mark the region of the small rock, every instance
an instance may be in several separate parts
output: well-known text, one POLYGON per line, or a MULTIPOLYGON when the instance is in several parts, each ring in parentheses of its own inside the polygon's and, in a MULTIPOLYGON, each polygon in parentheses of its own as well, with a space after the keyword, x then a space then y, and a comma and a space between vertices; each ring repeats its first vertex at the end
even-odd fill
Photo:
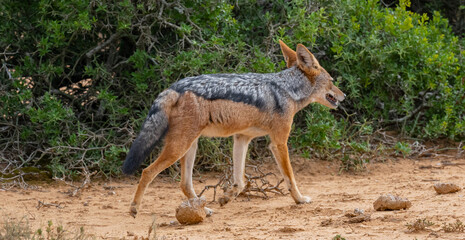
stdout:
POLYGON ((206 204, 206 200, 203 196, 199 198, 193 198, 183 202, 176 209, 176 217, 180 224, 196 224, 201 222, 206 218, 206 214, 204 208, 206 204))
POLYGON ((439 194, 444 194, 457 192, 461 190, 461 188, 455 184, 451 183, 438 183, 434 185, 434 187, 435 191, 439 194))
POLYGON ((393 210, 407 209, 411 207, 411 202, 407 199, 403 199, 397 196, 394 196, 390 194, 384 196, 380 196, 373 204, 373 206, 376 211, 393 210))
POLYGON ((127 231, 127 236, 134 236, 134 233, 130 231, 127 231))
POLYGON ((104 184, 103 188, 106 190, 113 190, 116 188, 113 186, 109 186, 106 184, 104 184))
POLYGON ((230 198, 226 196, 222 196, 224 197, 220 197, 218 201, 220 205, 220 206, 224 206, 226 204, 230 201, 230 198))
POLYGON ((302 231, 305 229, 299 228, 294 228, 286 226, 286 227, 281 228, 277 230, 278 232, 287 233, 293 233, 298 231, 302 231))
POLYGON ((177 226, 179 223, 176 221, 170 221, 169 225, 173 226, 177 226))
POLYGON ((363 209, 355 208, 354 210, 354 214, 359 215, 363 215, 365 211, 363 209))
POLYGON ((356 208, 353 213, 348 213, 344 215, 349 218, 349 219, 344 222, 351 223, 358 223, 370 220, 371 216, 370 214, 365 214, 363 209, 356 208))
POLYGON ((100 208, 105 209, 113 209, 113 206, 110 204, 106 204, 108 205, 104 205, 100 208))
POLYGON ((439 238, 440 237, 438 233, 434 232, 431 232, 428 236, 428 238, 435 237, 435 238, 439 238))
POLYGON ((89 201, 88 203, 87 201, 83 203, 83 206, 88 206, 89 205, 89 201))
POLYGON ((163 223, 161 223, 157 224, 157 227, 164 227, 169 226, 169 224, 165 222, 163 223))
POLYGON ((323 220, 320 224, 320 226, 328 226, 332 224, 333 222, 333 221, 330 217, 329 219, 323 220))
POLYGON ((345 216, 350 218, 362 215, 364 215, 364 211, 363 209, 355 208, 353 213, 349 213, 351 212, 345 214, 345 216))

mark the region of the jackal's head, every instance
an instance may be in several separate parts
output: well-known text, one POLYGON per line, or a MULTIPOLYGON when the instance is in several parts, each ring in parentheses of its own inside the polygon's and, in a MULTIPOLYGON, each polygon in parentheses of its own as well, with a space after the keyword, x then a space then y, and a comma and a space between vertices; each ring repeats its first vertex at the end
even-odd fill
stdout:
POLYGON ((338 104, 345 99, 345 94, 337 87, 333 83, 333 78, 329 74, 319 63, 310 51, 302 44, 298 44, 295 52, 291 49, 280 40, 280 46, 288 68, 296 66, 302 71, 313 86, 313 91, 311 95, 312 102, 316 102, 333 109, 337 108, 338 104))

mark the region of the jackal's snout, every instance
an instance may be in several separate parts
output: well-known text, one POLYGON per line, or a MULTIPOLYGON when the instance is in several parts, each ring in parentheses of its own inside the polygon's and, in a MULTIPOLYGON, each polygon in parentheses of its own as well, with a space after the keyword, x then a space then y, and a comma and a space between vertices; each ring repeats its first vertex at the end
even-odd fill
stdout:
POLYGON ((333 98, 335 99, 337 103, 342 102, 345 98, 346 95, 337 87, 331 83, 332 84, 332 88, 331 89, 334 94, 333 98))
POLYGON ((342 102, 345 98, 346 95, 337 87, 330 81, 329 83, 331 87, 330 87, 328 91, 325 95, 325 100, 330 104, 322 104, 332 108, 337 108, 340 102, 342 102))
POLYGON ((331 87, 330 87, 328 92, 325 95, 325 99, 333 106, 328 106, 332 108, 336 108, 338 107, 340 102, 345 101, 343 100, 347 97, 346 96, 339 88, 334 85, 332 81, 329 82, 329 83, 331 87))
POLYGON ((323 67, 319 66, 319 74, 316 78, 315 90, 314 97, 315 101, 327 107, 334 109, 338 107, 340 103, 345 99, 345 94, 333 83, 334 79, 330 75, 323 67))

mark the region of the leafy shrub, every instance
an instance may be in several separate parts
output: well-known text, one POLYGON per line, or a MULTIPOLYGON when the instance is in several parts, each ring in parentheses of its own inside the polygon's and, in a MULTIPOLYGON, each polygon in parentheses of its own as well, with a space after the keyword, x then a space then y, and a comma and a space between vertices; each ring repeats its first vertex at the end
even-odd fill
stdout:
POLYGON ((291 137, 291 144, 297 149, 303 152, 304 156, 309 156, 311 152, 318 152, 327 151, 333 149, 341 149, 340 141, 343 139, 342 133, 344 128, 344 121, 337 121, 327 108, 313 103, 304 113, 300 114, 304 117, 305 121, 301 123, 296 123, 296 127, 293 129, 293 133, 291 137))
MULTIPOLYGON (((409 9, 413 12, 421 14, 426 13, 431 16, 435 11, 440 11, 441 15, 447 18, 454 32, 459 36, 464 36, 465 32, 465 16, 463 13, 465 9, 465 3, 462 1, 436 0, 426 0, 422 1, 412 1, 409 9)), ((387 0, 382 2, 388 7, 390 6, 394 6, 400 1, 396 0, 387 0)))
POLYGON ((307 16, 303 15, 294 20, 305 28, 293 27, 294 35, 287 37, 294 42, 303 42, 309 36, 315 36, 310 38, 315 52, 325 54, 321 61, 324 66, 340 79, 341 88, 349 94, 343 106, 349 112, 356 112, 358 119, 375 119, 375 127, 384 126, 391 126, 408 135, 430 138, 435 138, 445 136, 458 139, 465 137, 464 118, 464 82, 465 74, 462 70, 465 54, 461 40, 453 35, 446 20, 436 12, 430 20, 426 14, 421 15, 407 11, 408 1, 401 1, 395 9, 387 9, 380 6, 376 0, 367 1, 329 1, 326 7, 307 16))
MULTIPOLYGON (((315 104, 297 116, 291 141, 292 146, 306 154, 342 152, 361 155, 373 148, 368 141, 357 139, 361 135, 368 135, 380 128, 390 128, 406 135, 422 138, 447 137, 458 140, 465 138, 464 47, 464 40, 454 36, 446 20, 436 12, 430 17, 408 11, 409 1, 400 1, 396 8, 385 8, 375 0, 357 1, 353 0, 287 1, 205 1, 201 3, 189 0, 171 2, 161 1, 94 1, 90 3, 74 0, 59 1, 43 0, 26 3, 20 1, 4 0, 0 6, 0 47, 5 50, 2 54, 0 97, 1 149, 8 149, 0 155, 0 161, 21 165, 47 165, 56 176, 76 175, 84 169, 112 175, 117 173, 132 140, 136 135, 155 96, 175 81, 191 75, 222 72, 277 72, 285 67, 277 42, 280 38, 293 48, 298 43, 304 43, 317 57, 322 65, 338 80, 336 84, 348 95, 340 110, 331 112, 315 104)), ((200 153, 231 145, 229 141, 202 140, 200 153)), ((216 155, 200 154, 201 162, 208 164, 224 158, 217 151, 216 155)))
POLYGON ((404 157, 410 153, 411 151, 411 149, 408 143, 404 142, 397 142, 394 148, 395 148, 395 149, 397 153, 401 153, 404 157))

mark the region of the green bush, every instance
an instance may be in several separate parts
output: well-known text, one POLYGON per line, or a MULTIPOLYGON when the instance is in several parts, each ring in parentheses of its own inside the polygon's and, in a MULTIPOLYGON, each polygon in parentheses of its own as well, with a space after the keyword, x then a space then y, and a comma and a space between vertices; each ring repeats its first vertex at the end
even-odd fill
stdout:
POLYGON ((375 128, 382 126, 390 126, 401 131, 407 135, 423 138, 449 137, 462 140, 465 135, 464 81, 465 75, 463 69, 465 53, 462 39, 455 37, 451 31, 446 20, 436 12, 430 20, 426 14, 421 15, 407 11, 408 1, 403 1, 394 9, 387 9, 380 6, 376 0, 368 1, 329 1, 326 7, 308 15, 304 14, 298 18, 292 17, 297 23, 293 30, 293 36, 284 31, 283 37, 287 36, 290 42, 302 42, 306 39, 311 39, 312 47, 316 53, 321 52, 323 56, 321 61, 324 66, 340 80, 340 87, 349 95, 343 106, 349 113, 357 112, 357 119, 369 119, 375 121, 375 128), (297 24, 305 26, 300 28, 297 24))
MULTIPOLYGON (((431 16, 435 11, 440 11, 441 15, 447 18, 455 34, 463 37, 465 33, 465 14, 463 14, 465 10, 465 1, 435 0, 424 0, 422 1, 411 1, 411 4, 409 10, 421 14, 426 13, 431 16)), ((382 2, 387 6, 394 6, 400 1, 396 0, 386 0, 382 2)))
MULTIPOLYGON (((75 175, 84 170, 116 175, 129 146, 136 135, 156 95, 172 83, 184 77, 207 73, 226 72, 277 72, 285 67, 277 42, 279 38, 293 48, 298 43, 304 43, 317 57, 322 65, 338 80, 337 84, 349 96, 338 111, 330 111, 313 104, 298 115, 291 138, 292 147, 305 153, 332 153, 341 149, 349 160, 346 150, 360 155, 374 147, 357 136, 371 134, 379 128, 389 128, 408 136, 431 138, 446 137, 457 140, 465 139, 464 61, 465 57, 464 40, 454 36, 446 20, 435 12, 431 18, 408 11, 409 1, 401 1, 396 8, 385 8, 375 0, 358 1, 324 0, 312 2, 300 0, 288 1, 233 1, 221 0, 201 1, 185 0, 173 2, 157 1, 94 1, 90 3, 74 0, 57 1, 45 0, 28 2, 4 0, 0 6, 0 44, 2 59, 0 93, 0 148, 5 150, 0 156, 0 161, 21 165, 47 165, 57 177, 75 175)), ((202 140, 200 153, 231 145, 230 141, 202 140)), ((219 155, 200 154, 201 162, 208 165, 223 157, 219 155)))

